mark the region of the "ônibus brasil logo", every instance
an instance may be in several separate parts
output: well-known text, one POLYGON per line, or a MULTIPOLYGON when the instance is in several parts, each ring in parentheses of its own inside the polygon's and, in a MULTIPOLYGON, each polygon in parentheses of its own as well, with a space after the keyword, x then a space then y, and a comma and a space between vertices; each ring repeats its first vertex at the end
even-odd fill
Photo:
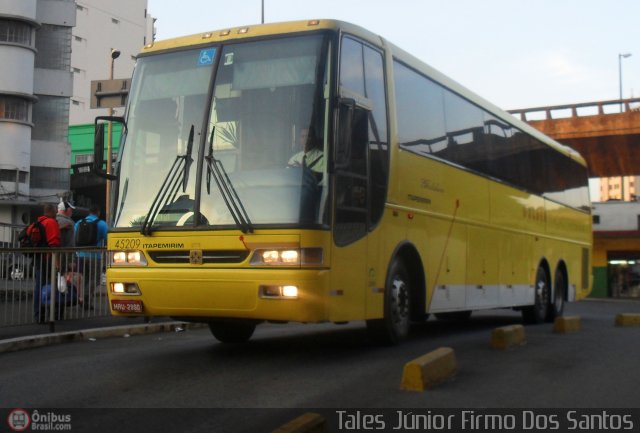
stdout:
POLYGON ((7 420, 8 425, 11 430, 17 432, 22 432, 27 430, 31 423, 30 413, 25 410, 17 408, 12 410, 9 414, 7 420))

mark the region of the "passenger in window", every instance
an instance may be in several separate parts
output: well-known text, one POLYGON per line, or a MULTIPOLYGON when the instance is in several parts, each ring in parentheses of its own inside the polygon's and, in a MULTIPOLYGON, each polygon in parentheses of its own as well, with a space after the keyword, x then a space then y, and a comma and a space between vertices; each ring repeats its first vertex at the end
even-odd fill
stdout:
POLYGON ((313 129, 301 128, 299 133, 298 142, 302 150, 295 154, 289 159, 288 166, 293 167, 300 167, 307 168, 313 172, 320 174, 324 172, 325 168, 325 163, 323 151, 317 144, 315 135, 313 129))

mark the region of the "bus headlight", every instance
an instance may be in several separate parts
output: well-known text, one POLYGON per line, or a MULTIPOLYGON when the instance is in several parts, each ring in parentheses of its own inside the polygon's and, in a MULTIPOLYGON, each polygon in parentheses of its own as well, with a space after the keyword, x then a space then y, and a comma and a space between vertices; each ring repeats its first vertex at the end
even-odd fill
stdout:
POLYGON ((140 295, 141 293, 139 288, 136 283, 128 283, 114 282, 110 284, 111 288, 111 292, 118 295, 140 295))
POLYGON ((299 254, 297 250, 285 250, 280 253, 280 257, 283 263, 286 264, 299 264, 299 254))
POLYGON ((282 296, 286 298, 297 298, 298 296, 298 290, 297 286, 289 285, 287 285, 282 287, 282 296))
POLYGON ((323 252, 322 248, 303 248, 299 249, 259 249, 255 250, 251 259, 251 265, 260 266, 321 266, 323 263, 323 252))
POLYGON ((147 266, 146 256, 140 251, 135 250, 133 251, 109 251, 110 262, 111 266, 147 266))
POLYGON ((298 299, 298 287, 293 285, 260 285, 260 297, 267 299, 298 299))

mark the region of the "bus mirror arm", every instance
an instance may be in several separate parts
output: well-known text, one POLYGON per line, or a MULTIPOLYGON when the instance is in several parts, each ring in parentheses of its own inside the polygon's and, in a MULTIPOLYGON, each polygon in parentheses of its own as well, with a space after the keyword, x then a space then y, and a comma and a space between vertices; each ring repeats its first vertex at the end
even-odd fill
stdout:
POLYGON ((124 118, 119 116, 98 116, 95 120, 94 150, 93 167, 95 174, 103 178, 110 180, 116 180, 117 176, 106 172, 106 171, 103 167, 105 160, 104 156, 105 146, 104 131, 105 133, 105 122, 117 122, 122 124, 126 130, 126 124, 124 118))

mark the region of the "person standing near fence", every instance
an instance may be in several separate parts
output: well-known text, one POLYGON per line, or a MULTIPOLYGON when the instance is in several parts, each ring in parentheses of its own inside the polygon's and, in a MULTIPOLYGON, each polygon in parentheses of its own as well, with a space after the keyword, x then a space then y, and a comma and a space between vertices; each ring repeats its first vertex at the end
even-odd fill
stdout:
POLYGON ((61 201, 57 206, 58 212, 56 217, 60 230, 61 238, 60 247, 70 247, 74 246, 74 222, 71 217, 75 207, 66 201, 61 201))
MULTIPOLYGON (((89 247, 98 248, 102 247, 106 244, 107 232, 107 226, 106 222, 100 219, 100 208, 96 205, 92 205, 89 210, 90 214, 86 217, 76 222, 74 229, 74 241, 76 247, 89 247)), ((94 309, 91 300, 94 293, 94 289, 100 285, 102 270, 101 251, 93 250, 82 250, 77 252, 78 262, 78 271, 83 274, 84 279, 83 302, 85 309, 94 309)))
MULTIPOLYGON (((58 212, 56 217, 60 230, 60 237, 61 239, 60 246, 64 248, 69 248, 74 246, 74 222, 71 217, 75 207, 67 201, 62 201, 57 205, 58 212)), ((69 271, 72 263, 70 252, 63 252, 60 256, 60 270, 63 274, 69 271)))
MULTIPOLYGON (((41 322, 46 319, 43 315, 42 300, 41 291, 43 286, 50 283, 52 266, 56 265, 52 261, 52 257, 50 253, 36 252, 34 259, 34 278, 35 282, 33 298, 34 318, 37 322, 41 322)), ((46 242, 42 241, 41 246, 52 247, 60 246, 60 230, 56 218, 56 207, 52 204, 46 204, 43 211, 43 215, 38 218, 36 222, 30 225, 27 229, 27 236, 31 236, 31 232, 35 230, 43 230, 45 235, 46 242)))

